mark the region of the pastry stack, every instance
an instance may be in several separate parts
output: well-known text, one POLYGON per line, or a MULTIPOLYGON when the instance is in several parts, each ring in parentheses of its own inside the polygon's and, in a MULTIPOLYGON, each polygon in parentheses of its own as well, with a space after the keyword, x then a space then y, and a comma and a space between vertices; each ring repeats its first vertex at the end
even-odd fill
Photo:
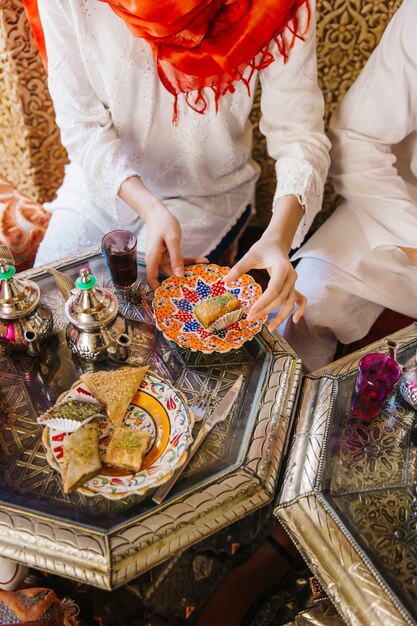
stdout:
POLYGON ((99 425, 95 418, 106 415, 115 428, 103 459, 104 463, 120 468, 136 472, 140 470, 150 439, 149 433, 124 426, 123 421, 128 407, 139 388, 148 368, 144 367, 123 367, 117 370, 86 373, 79 377, 92 396, 88 396, 81 391, 70 394, 72 398, 58 403, 38 419, 39 423, 68 432, 63 444, 64 455, 62 476, 65 493, 70 493, 101 472, 102 466, 99 449, 99 425))

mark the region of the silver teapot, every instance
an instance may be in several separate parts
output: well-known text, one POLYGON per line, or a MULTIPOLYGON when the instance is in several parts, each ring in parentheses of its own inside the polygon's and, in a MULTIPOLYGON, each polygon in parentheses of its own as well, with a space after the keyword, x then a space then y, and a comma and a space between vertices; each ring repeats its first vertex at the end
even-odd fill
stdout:
POLYGON ((10 351, 25 352, 32 356, 38 355, 41 349, 41 344, 51 335, 53 328, 53 315, 51 309, 40 300, 40 290, 38 285, 31 280, 15 277, 16 271, 15 267, 0 259, 0 344, 10 351))
POLYGON ((99 361, 105 359, 113 353, 115 349, 129 341, 126 333, 126 321, 119 313, 119 307, 117 297, 109 290, 96 285, 97 281, 95 277, 89 274, 89 270, 83 267, 75 283, 75 287, 65 305, 65 314, 69 322, 66 329, 66 339, 73 353, 83 359, 90 361, 99 361))

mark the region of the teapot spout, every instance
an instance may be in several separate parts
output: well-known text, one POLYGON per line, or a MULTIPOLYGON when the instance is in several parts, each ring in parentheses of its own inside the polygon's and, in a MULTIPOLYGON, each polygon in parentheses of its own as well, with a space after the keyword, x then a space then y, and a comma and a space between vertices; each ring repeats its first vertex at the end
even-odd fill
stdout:
POLYGON ((41 351, 41 346, 36 332, 32 330, 26 330, 24 333, 25 344, 28 355, 33 356, 38 356, 41 351))
POLYGON ((131 341, 128 335, 124 333, 117 336, 115 342, 108 350, 109 356, 114 360, 120 362, 126 361, 128 359, 130 351, 131 341))
POLYGON ((123 333, 117 337, 116 341, 118 348, 119 356, 120 360, 127 360, 129 356, 131 344, 131 341, 128 335, 123 333))

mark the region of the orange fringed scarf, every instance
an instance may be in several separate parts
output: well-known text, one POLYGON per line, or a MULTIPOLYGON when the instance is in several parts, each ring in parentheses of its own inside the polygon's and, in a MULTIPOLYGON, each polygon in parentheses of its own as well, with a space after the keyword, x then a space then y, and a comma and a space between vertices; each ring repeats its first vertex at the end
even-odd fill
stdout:
POLYGON ((23 0, 23 5, 37 45, 43 63, 46 70, 47 70, 47 59, 44 36, 39 14, 37 0, 23 0))
MULTIPOLYGON (((208 86, 213 90, 217 107, 219 99, 223 94, 234 91, 234 83, 241 80, 248 86, 253 72, 266 67, 275 60, 268 47, 271 40, 275 41, 278 50, 286 63, 289 49, 293 46, 296 37, 302 38, 304 34, 299 32, 298 9, 304 5, 308 11, 307 30, 310 19, 309 0, 102 0, 98 0, 106 3, 126 24, 133 35, 144 39, 149 43, 155 58, 159 77, 164 86, 174 97, 174 120, 177 120, 177 99, 180 93, 185 94, 187 104, 197 112, 204 113, 207 103, 203 90, 208 86), (293 35, 288 43, 282 34, 287 26, 293 35)), ((24 0, 24 4, 41 50, 45 51, 36 0, 24 0)))

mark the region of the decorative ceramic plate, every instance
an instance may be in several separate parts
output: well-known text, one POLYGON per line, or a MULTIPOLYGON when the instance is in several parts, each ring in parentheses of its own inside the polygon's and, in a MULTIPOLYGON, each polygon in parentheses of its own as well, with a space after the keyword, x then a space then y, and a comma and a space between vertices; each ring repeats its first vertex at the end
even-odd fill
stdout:
POLYGON ((211 332, 206 330, 194 314, 194 308, 208 298, 219 296, 227 291, 235 295, 240 301, 244 309, 248 310, 252 304, 262 293, 262 289, 251 276, 245 274, 235 281, 226 285, 222 279, 229 271, 229 267, 223 267, 214 264, 198 265, 187 268, 183 277, 172 276, 166 279, 156 291, 153 303, 154 312, 157 326, 163 333, 166 338, 175 342, 180 346, 195 351, 201 351, 205 353, 219 352, 224 353, 241 346, 261 330, 266 317, 249 323, 246 314, 238 321, 224 329, 211 332))
MULTIPOLYGON (((132 493, 143 494, 149 489, 165 482, 176 468, 186 460, 186 451, 191 442, 192 416, 182 395, 168 383, 155 374, 147 372, 124 417, 124 425, 145 430, 151 434, 151 438, 141 471, 136 473, 126 470, 121 470, 105 465, 100 474, 86 482, 79 490, 85 494, 93 496, 99 494, 109 498, 120 498, 132 493)), ((68 432, 44 428, 43 441, 46 448, 48 461, 53 468, 62 471, 64 452, 62 443, 68 432)), ((106 418, 98 422, 100 430, 99 445, 101 455, 103 455, 113 431, 113 424, 106 418)), ((78 382, 64 397, 71 398, 71 393, 78 391, 91 395, 86 384, 78 382)))

